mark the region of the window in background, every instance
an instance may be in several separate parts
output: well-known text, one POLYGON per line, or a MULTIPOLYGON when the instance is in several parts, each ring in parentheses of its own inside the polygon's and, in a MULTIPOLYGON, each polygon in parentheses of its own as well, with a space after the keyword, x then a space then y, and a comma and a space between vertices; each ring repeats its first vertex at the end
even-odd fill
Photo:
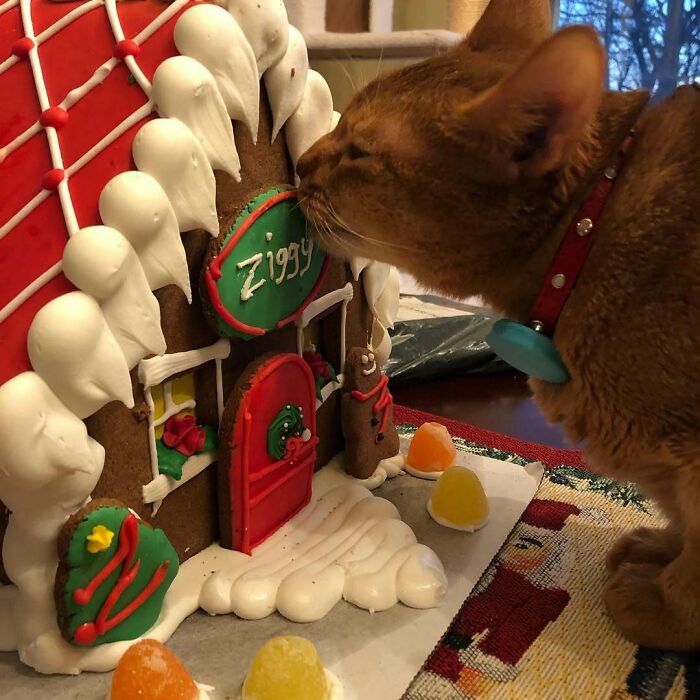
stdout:
POLYGON ((649 89, 658 98, 668 95, 680 84, 691 83, 700 76, 700 0, 559 0, 559 26, 586 23, 594 25, 599 32, 608 50, 607 87, 612 90, 649 89))

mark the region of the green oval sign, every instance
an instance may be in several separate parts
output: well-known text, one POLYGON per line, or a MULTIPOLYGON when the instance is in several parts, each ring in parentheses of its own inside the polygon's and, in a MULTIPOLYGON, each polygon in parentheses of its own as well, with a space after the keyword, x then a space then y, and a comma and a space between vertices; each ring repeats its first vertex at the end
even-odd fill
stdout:
POLYGON ((282 327, 298 318, 318 293, 330 260, 307 234, 307 222, 298 205, 298 192, 290 188, 276 188, 257 197, 248 203, 234 224, 225 235, 219 255, 214 258, 205 272, 205 281, 210 301, 216 316, 218 329, 222 335, 247 338, 260 336, 273 329, 282 327))

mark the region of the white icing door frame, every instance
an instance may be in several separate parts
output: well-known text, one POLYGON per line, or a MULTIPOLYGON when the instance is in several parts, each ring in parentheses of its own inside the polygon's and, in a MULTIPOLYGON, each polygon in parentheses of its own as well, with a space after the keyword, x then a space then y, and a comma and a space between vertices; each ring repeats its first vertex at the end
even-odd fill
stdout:
POLYGON ((343 387, 343 377, 346 355, 346 338, 347 308, 354 295, 352 283, 348 282, 344 287, 333 291, 313 301, 304 311, 300 318, 296 321, 297 331, 297 352, 302 357, 304 349, 304 341, 303 332, 310 322, 336 305, 341 304, 340 359, 340 365, 337 382, 331 382, 321 390, 322 399, 317 402, 317 410, 329 397, 335 391, 343 387))
POLYGON ((152 516, 155 516, 167 495, 196 476, 218 459, 215 451, 191 456, 184 465, 182 478, 177 481, 159 472, 155 430, 178 412, 195 407, 195 402, 191 401, 176 405, 172 400, 171 388, 168 379, 213 361, 216 367, 217 413, 220 422, 223 414, 224 406, 222 360, 229 358, 231 349, 230 340, 221 339, 210 346, 180 353, 174 353, 142 360, 138 367, 138 376, 144 388, 144 397, 149 410, 149 445, 152 479, 142 490, 144 504, 153 504, 152 516), (151 388, 164 383, 164 415, 154 420, 155 408, 151 388))

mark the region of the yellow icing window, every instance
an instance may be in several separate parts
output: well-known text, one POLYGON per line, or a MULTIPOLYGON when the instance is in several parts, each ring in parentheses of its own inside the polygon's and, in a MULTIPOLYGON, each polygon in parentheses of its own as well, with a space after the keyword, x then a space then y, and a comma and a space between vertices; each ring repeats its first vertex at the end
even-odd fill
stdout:
POLYGON ((317 352, 323 352, 323 336, 320 322, 316 321, 312 321, 308 326, 303 329, 304 349, 315 348, 317 352))
POLYGON ((151 388, 151 392, 154 404, 153 422, 156 423, 155 432, 156 439, 160 439, 163 434, 165 421, 158 425, 164 416, 170 417, 174 415, 194 415, 195 402, 195 382, 194 373, 190 373, 151 388))
POLYGON ((179 405, 195 401, 195 380, 194 373, 190 373, 173 380, 170 382, 172 389, 172 397, 173 403, 179 405))
MULTIPOLYGON (((159 385, 151 387, 151 395, 154 403, 153 418, 154 422, 164 415, 164 396, 163 385, 159 385)), ((160 428, 161 432, 162 434, 162 428, 160 428)), ((158 432, 158 428, 155 430, 158 432)))

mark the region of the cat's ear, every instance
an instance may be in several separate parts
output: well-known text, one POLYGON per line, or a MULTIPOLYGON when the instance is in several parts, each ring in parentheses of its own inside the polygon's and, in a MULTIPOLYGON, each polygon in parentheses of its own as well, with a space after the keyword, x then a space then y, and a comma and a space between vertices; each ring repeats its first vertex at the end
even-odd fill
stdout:
POLYGON ((485 156, 494 174, 512 179, 522 175, 537 176, 556 170, 565 164, 591 125, 602 98, 606 56, 593 28, 578 26, 564 29, 548 39, 512 73, 495 86, 458 108, 453 122, 454 136, 471 145, 479 144, 481 156, 485 156))
POLYGON ((491 0, 484 12, 467 39, 468 46, 475 51, 486 51, 492 49, 532 49, 551 33, 551 17, 550 0, 491 0))

